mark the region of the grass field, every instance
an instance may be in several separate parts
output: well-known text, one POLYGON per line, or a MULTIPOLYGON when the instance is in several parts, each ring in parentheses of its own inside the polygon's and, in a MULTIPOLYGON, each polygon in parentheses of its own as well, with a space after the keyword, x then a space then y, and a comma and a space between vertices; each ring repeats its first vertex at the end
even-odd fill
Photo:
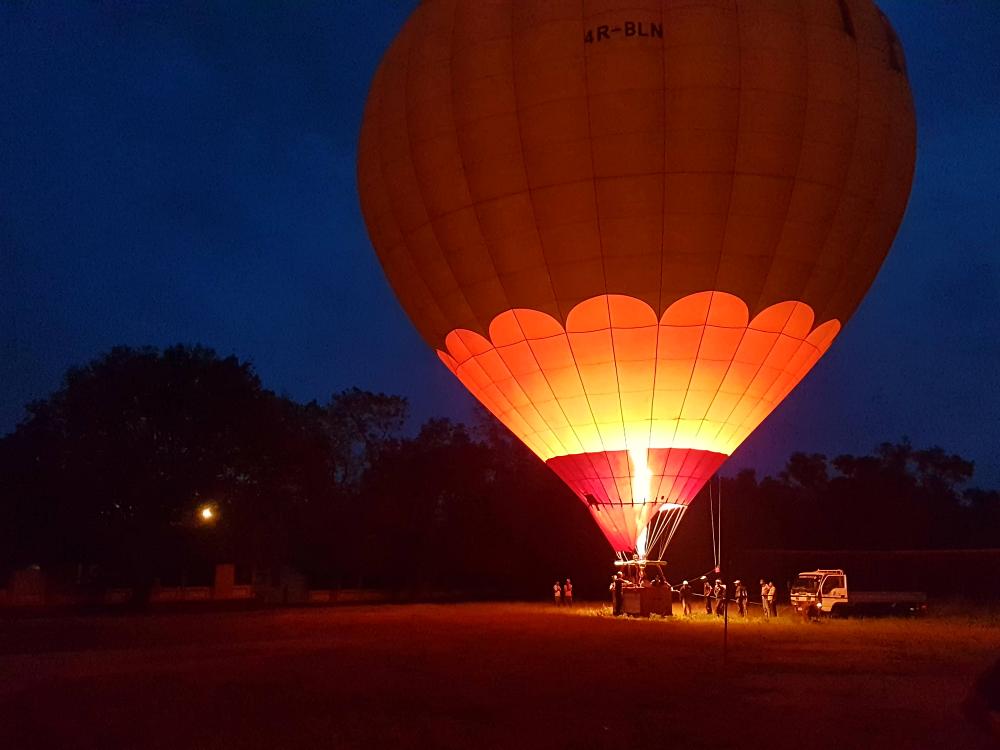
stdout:
POLYGON ((469 604, 354 607, 229 613, 118 615, 0 621, 0 748, 294 748, 758 748, 989 748, 991 741, 963 718, 959 709, 973 679, 1000 651, 1000 622, 992 616, 949 615, 918 620, 831 621, 816 624, 730 619, 728 661, 722 662, 722 626, 715 618, 632 620, 611 618, 599 607, 564 610, 542 605, 469 604))

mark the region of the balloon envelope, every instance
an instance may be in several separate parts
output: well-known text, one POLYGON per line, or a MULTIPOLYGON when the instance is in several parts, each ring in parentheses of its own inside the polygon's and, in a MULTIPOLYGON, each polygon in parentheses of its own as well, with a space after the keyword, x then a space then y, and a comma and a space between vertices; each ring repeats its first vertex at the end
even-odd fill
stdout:
POLYGON ((888 21, 870 0, 585 0, 426 0, 408 21, 379 66, 366 107, 359 152, 359 189, 368 228, 387 277, 420 333, 467 388, 565 481, 588 506, 615 550, 634 551, 657 510, 687 505, 704 483, 822 356, 867 291, 892 242, 908 198, 915 157, 915 122, 902 49, 888 21))

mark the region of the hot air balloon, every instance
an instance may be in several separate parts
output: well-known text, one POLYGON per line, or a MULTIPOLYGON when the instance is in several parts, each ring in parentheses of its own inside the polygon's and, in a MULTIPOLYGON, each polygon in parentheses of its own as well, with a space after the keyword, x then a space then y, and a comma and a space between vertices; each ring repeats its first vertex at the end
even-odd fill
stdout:
POLYGON ((704 483, 814 366, 859 304, 887 254, 908 200, 915 159, 915 118, 901 45, 887 19, 870 0, 425 0, 411 16, 378 67, 366 106, 359 145, 359 193, 369 233, 390 284, 421 335, 472 394, 558 474, 586 505, 616 552, 640 556, 672 530, 704 483))

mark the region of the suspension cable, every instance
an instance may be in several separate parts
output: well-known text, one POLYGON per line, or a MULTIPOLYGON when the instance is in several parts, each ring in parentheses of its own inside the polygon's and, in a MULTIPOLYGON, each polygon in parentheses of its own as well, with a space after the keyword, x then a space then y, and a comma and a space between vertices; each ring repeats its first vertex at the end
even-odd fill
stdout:
POLYGON ((710 525, 711 523, 713 560, 715 568, 717 569, 719 565, 718 545, 716 539, 716 528, 715 521, 714 502, 711 479, 710 478, 709 483, 710 525))
POLYGON ((721 476, 717 475, 718 481, 717 480, 718 510, 718 553, 716 561, 716 566, 721 569, 722 547, 722 491, 721 476))

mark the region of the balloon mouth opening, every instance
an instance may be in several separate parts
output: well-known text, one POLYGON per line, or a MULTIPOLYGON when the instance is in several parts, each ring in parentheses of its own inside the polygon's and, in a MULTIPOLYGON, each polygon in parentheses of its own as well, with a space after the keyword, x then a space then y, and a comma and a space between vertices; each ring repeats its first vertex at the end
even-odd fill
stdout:
POLYGON ((727 455, 710 451, 676 448, 650 448, 643 451, 645 458, 639 483, 633 473, 636 462, 628 451, 601 451, 550 458, 547 464, 577 495, 586 506, 615 553, 636 554, 646 557, 662 554, 663 542, 671 537, 690 503, 708 480, 727 461, 727 455), (633 499, 634 487, 640 483, 649 490, 633 499))

